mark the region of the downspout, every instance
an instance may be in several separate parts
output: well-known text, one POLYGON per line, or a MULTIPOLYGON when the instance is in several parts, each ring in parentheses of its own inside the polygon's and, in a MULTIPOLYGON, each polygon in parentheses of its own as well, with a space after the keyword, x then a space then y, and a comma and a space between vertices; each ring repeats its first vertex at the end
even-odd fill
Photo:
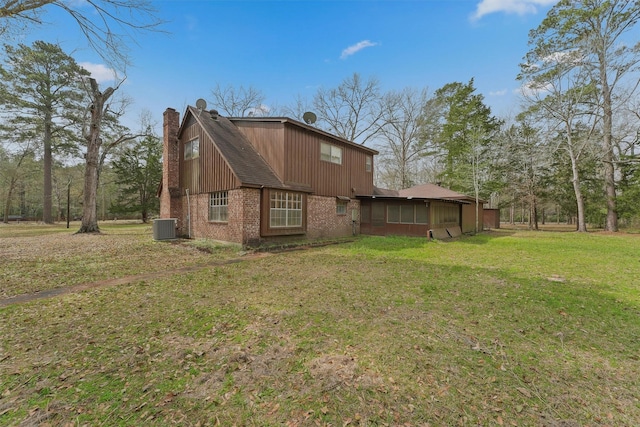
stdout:
POLYGON ((188 238, 191 238, 191 221, 190 208, 190 204, 189 189, 185 189, 187 198, 187 218, 188 234, 188 238))

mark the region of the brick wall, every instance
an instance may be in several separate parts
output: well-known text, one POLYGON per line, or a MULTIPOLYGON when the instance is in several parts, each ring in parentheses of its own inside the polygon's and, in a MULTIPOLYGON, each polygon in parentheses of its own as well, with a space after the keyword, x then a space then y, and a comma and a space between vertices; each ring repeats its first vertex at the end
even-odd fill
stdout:
POLYGON ((256 246, 266 241, 286 241, 299 238, 312 239, 351 236, 353 232, 352 213, 355 209, 357 219, 355 232, 359 235, 359 214, 360 204, 358 200, 352 200, 347 203, 347 215, 337 215, 336 210, 337 199, 333 197, 307 196, 307 232, 305 236, 275 236, 264 238, 260 236, 260 210, 261 190, 244 188, 228 191, 228 223, 209 222, 208 217, 209 193, 184 196, 174 200, 180 200, 180 210, 184 213, 184 217, 178 221, 178 234, 182 236, 189 236, 189 225, 187 221, 187 213, 191 213, 190 232, 191 238, 204 238, 237 243, 250 246, 256 246), (187 198, 190 202, 190 206, 187 205, 187 198))
POLYGON ((182 201, 180 200, 179 179, 179 146, 177 137, 177 133, 179 128, 179 113, 169 107, 164 113, 163 128, 163 164, 162 191, 160 197, 160 217, 164 219, 169 218, 179 218, 179 223, 182 216, 182 201))
POLYGON ((228 221, 224 223, 212 222, 208 220, 209 198, 209 193, 190 195, 188 207, 186 196, 181 198, 182 208, 185 215, 184 220, 178 227, 181 235, 187 236, 189 232, 189 225, 186 221, 186 217, 189 212, 191 216, 190 229, 191 238, 204 238, 244 244, 260 240, 260 189, 239 189, 228 191, 228 221))
POLYGON ((353 232, 352 213, 355 209, 357 219, 355 232, 359 235, 359 216, 360 202, 357 200, 352 200, 348 202, 346 215, 338 215, 336 212, 337 199, 333 197, 307 196, 307 238, 311 239, 333 237, 351 236, 353 232))

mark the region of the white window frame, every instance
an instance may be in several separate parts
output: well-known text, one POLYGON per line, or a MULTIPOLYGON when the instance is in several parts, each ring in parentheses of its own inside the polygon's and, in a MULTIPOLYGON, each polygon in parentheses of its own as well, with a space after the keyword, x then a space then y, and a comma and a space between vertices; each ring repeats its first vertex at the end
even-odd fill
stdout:
POLYGON ((269 223, 270 228, 300 228, 303 224, 303 197, 302 193, 295 193, 283 191, 272 191, 270 195, 270 200, 269 223))
POLYGON ((194 140, 189 141, 184 144, 184 159, 186 160, 195 159, 199 157, 199 138, 192 139, 194 140))
POLYGON ((342 148, 331 144, 321 142, 321 160, 332 163, 342 165, 342 148))
POLYGON ((216 192, 210 193, 209 204, 209 214, 208 218, 210 222, 221 222, 225 223, 228 222, 228 191, 222 191, 220 192, 216 192))

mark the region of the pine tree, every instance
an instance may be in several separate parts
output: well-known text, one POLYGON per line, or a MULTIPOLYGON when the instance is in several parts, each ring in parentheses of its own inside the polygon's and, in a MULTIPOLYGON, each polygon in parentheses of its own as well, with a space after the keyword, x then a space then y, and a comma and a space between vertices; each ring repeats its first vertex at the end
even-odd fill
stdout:
POLYGON ((43 222, 53 223, 52 208, 52 163, 54 154, 76 150, 80 141, 78 130, 85 105, 85 94, 80 86, 81 78, 90 74, 81 67, 57 45, 37 40, 32 47, 21 44, 16 47, 5 45, 6 60, 4 65, 0 64, 0 103, 4 108, 3 126, 0 130, 4 135, 10 134, 12 140, 23 141, 38 141, 42 150, 43 162, 43 222))

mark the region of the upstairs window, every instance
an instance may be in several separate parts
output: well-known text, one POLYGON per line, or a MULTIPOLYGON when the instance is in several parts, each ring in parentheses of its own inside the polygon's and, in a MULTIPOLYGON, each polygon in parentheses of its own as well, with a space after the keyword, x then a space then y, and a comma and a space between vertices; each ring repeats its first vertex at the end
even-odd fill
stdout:
POLYGON ((199 140, 197 137, 196 139, 186 142, 184 146, 184 159, 187 160, 194 159, 199 157, 199 140))
POLYGON ((228 194, 227 190, 222 192, 218 192, 210 193, 209 210, 209 221, 216 222, 228 222, 228 194))
POLYGON ((337 164, 342 164, 342 148, 329 144, 325 143, 321 143, 321 160, 337 164))
POLYGON ((372 156, 366 156, 365 165, 365 171, 368 172, 372 172, 372 156))

